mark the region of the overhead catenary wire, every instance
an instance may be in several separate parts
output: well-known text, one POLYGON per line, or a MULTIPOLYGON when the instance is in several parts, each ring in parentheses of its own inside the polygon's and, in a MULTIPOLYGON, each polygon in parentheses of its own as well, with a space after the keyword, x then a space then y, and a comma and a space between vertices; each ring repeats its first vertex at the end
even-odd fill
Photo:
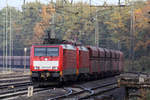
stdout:
MULTIPOLYGON (((101 7, 103 7, 102 5, 101 7)), ((24 0, 24 1, 25 1, 26 0, 24 0)), ((92 5, 91 4, 91 6, 92 6, 92 5)))

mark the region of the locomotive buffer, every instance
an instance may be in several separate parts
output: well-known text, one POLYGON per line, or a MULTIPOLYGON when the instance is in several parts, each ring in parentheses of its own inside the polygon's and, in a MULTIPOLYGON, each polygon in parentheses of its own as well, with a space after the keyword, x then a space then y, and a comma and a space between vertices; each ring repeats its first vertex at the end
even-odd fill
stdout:
POLYGON ((146 100, 146 91, 149 90, 150 90, 150 74, 140 73, 123 73, 125 74, 120 74, 122 75, 118 76, 118 87, 124 87, 126 91, 125 90, 126 94, 126 100, 129 100, 129 98, 136 97, 141 98, 141 100, 146 100))

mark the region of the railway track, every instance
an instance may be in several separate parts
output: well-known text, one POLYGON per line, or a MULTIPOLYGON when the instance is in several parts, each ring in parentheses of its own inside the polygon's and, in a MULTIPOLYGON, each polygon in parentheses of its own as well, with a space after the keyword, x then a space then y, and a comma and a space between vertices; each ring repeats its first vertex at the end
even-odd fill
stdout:
POLYGON ((5 74, 6 75, 0 75, 0 80, 4 79, 15 78, 30 77, 31 76, 27 74, 23 75, 19 74, 20 75, 14 74, 7 74, 9 75, 5 74))
POLYGON ((6 83, 0 84, 0 90, 3 89, 7 89, 14 88, 22 86, 30 85, 33 84, 29 81, 21 81, 23 82, 18 82, 6 83))
POLYGON ((26 95, 28 91, 28 86, 33 85, 30 83, 24 83, 26 84, 21 83, 15 86, 14 86, 15 88, 9 90, 9 89, 5 91, 1 91, 0 94, 0 99, 7 100, 11 99, 11 100, 15 98, 15 100, 20 100, 19 97, 23 98, 25 100, 36 100, 34 99, 41 100, 57 100, 74 99, 80 100, 83 99, 87 99, 93 96, 98 95, 104 95, 102 94, 113 90, 117 88, 117 82, 115 78, 108 78, 106 79, 99 80, 95 81, 92 81, 84 83, 75 84, 67 86, 60 88, 54 88, 55 86, 50 87, 46 88, 36 88, 38 87, 34 86, 33 96, 29 98, 26 95))
POLYGON ((98 86, 91 88, 79 87, 71 88, 67 88, 68 91, 70 91, 66 94, 55 97, 50 98, 47 100, 62 100, 67 98, 68 99, 77 99, 78 100, 87 99, 91 97, 96 95, 103 94, 103 93, 111 91, 117 88, 117 82, 111 82, 113 83, 104 84, 100 86, 98 86), (78 88, 79 91, 74 91, 78 88))
MULTIPOLYGON (((0 95, 0 100, 9 100, 9 99, 13 100, 19 96, 23 95, 27 95, 28 91, 28 88, 26 87, 21 87, 23 88, 19 88, 9 91, 1 92, 0 95)), ((45 91, 49 89, 50 88, 39 88, 35 87, 34 92, 33 90, 34 93, 42 91, 45 91)))
POLYGON ((30 77, 17 77, 13 78, 3 79, 0 79, 0 85, 1 83, 5 83, 18 82, 28 80, 30 80, 30 77))
POLYGON ((14 77, 16 78, 1 79, 0 80, 1 84, 0 82, 0 100, 5 99, 3 98, 11 97, 19 94, 17 93, 20 93, 20 95, 26 92, 19 92, 21 91, 25 91, 26 90, 27 92, 27 88, 29 85, 33 85, 32 84, 29 79, 29 77, 16 77, 18 78, 14 77))
MULTIPOLYGON (((26 95, 28 92, 28 86, 29 86, 33 85, 31 81, 30 82, 30 78, 29 75, 23 75, 21 76, 15 75, 11 77, 10 75, 7 75, 3 77, 0 77, 0 100, 7 100, 11 99, 14 100, 14 98, 18 97, 16 96, 26 95)), ((49 89, 45 88, 39 88, 36 86, 34 86, 34 91, 33 91, 34 93, 47 90, 49 89)))
MULTIPOLYGON (((8 100, 12 98, 14 100, 13 98, 16 98, 18 96, 24 95, 28 93, 28 86, 31 86, 32 84, 32 82, 30 80, 29 75, 25 75, 19 76, 16 75, 11 77, 6 75, 5 77, 1 77, 0 80, 0 100, 8 100)), ((35 90, 34 88, 34 92, 37 92, 47 90, 46 88, 37 88, 37 86, 34 86, 35 90)))
MULTIPOLYGON (((117 85, 117 80, 114 78, 106 78, 108 79, 104 79, 95 81, 91 81, 84 83, 79 83, 66 86, 62 88, 49 89, 49 90, 45 92, 46 91, 42 91, 42 93, 39 93, 35 94, 31 97, 30 98, 26 97, 22 98, 25 100, 38 100, 36 99, 41 100, 67 100, 65 99, 71 100, 73 99, 78 100, 87 99, 93 96, 100 95, 104 95, 102 94, 110 92, 118 88, 117 85)), ((21 99, 16 99, 19 100, 21 99)))
POLYGON ((31 84, 30 79, 31 78, 27 75, 24 75, 20 76, 11 76, 13 77, 8 76, 6 77, 0 78, 0 89, 6 89, 12 87, 12 88, 21 86, 30 85, 31 84))

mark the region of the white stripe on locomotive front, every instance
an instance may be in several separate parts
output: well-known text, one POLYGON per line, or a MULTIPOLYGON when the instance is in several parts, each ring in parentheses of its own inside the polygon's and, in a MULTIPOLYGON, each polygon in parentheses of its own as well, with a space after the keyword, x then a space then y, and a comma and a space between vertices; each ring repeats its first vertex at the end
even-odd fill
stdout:
MULTIPOLYGON (((59 63, 58 61, 33 61, 33 66, 36 67, 38 66, 40 70, 41 69, 52 69, 52 67, 57 67, 58 67, 59 63)), ((56 68, 56 69, 57 69, 58 68, 56 68)))

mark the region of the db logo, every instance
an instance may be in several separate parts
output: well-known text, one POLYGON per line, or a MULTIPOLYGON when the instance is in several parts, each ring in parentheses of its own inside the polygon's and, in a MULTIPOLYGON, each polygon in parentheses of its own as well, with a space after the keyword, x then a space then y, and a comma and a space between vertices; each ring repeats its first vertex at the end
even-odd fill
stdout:
POLYGON ((47 59, 49 58, 45 58, 45 61, 49 60, 47 59))

